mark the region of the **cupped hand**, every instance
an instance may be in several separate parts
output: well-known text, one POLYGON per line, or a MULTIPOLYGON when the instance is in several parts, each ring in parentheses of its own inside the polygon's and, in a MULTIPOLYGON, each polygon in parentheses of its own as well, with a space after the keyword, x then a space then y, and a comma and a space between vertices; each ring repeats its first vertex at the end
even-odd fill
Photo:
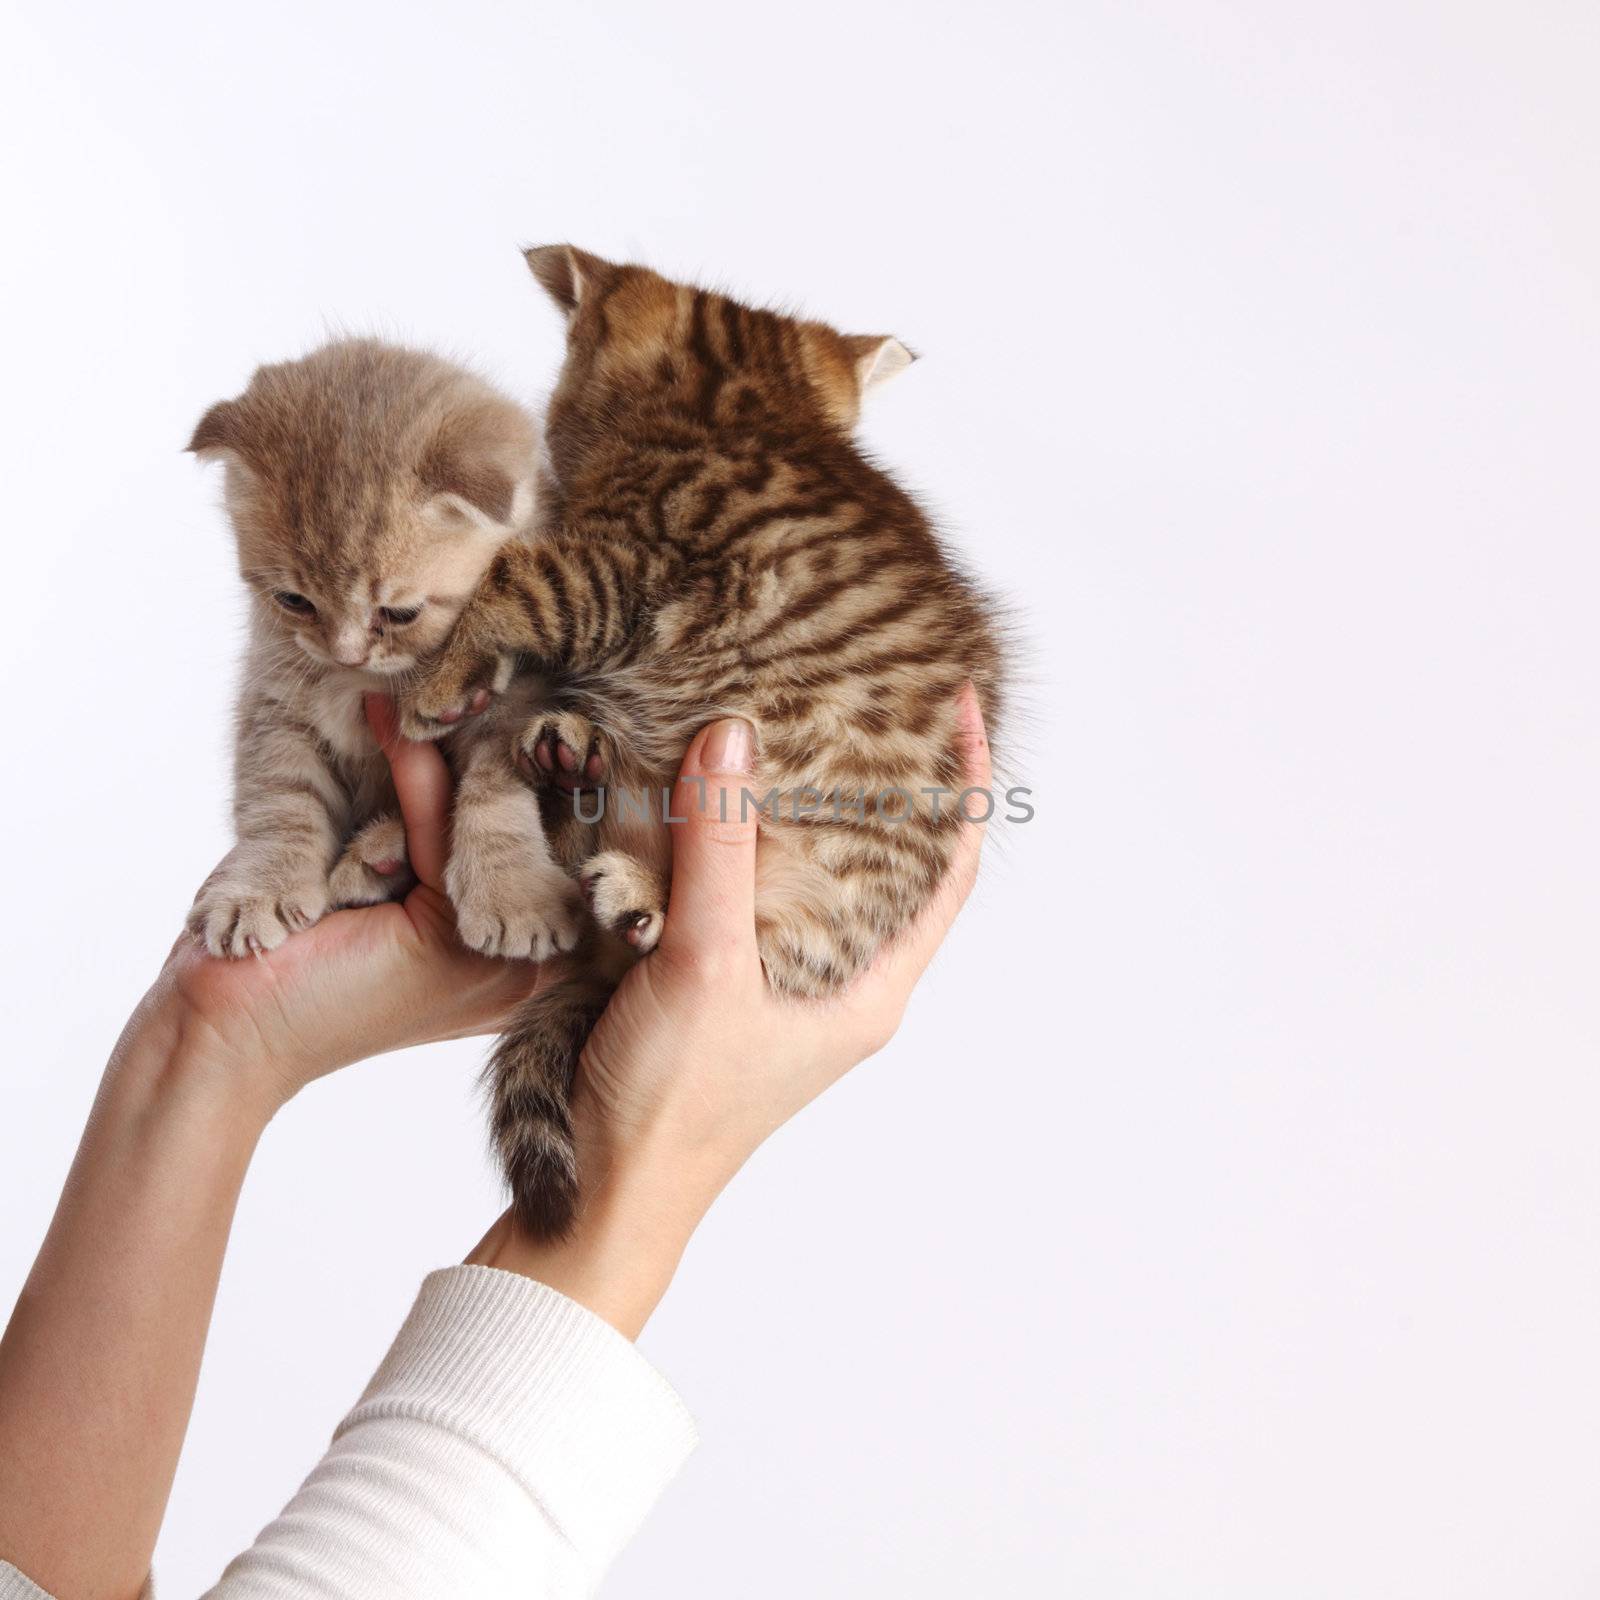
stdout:
POLYGON ((451 796, 450 776, 438 748, 399 739, 392 703, 375 694, 367 699, 368 720, 388 759, 405 823, 408 852, 418 883, 402 901, 332 913, 268 954, 237 960, 210 958, 186 936, 176 944, 146 1005, 176 1006, 181 1026, 192 1028, 239 1066, 259 1088, 269 1114, 310 1080, 359 1059, 418 1044, 497 1031, 517 1004, 560 974, 559 966, 492 959, 467 950, 456 937, 454 915, 442 887, 451 796))
MULTIPOLYGON (((691 1205, 704 1204, 765 1138, 853 1066, 884 1046, 896 1030, 913 988, 952 924, 975 880, 984 832, 981 822, 966 821, 947 877, 909 930, 883 951, 867 972, 833 1001, 800 1001, 776 997, 765 983, 755 932, 755 812, 738 798, 750 775, 737 753, 749 743, 725 735, 743 724, 720 723, 701 731, 686 754, 675 805, 673 880, 665 931, 658 949, 628 973, 585 1048, 573 1111, 586 1185, 622 1168, 671 1173, 691 1205)), ((991 779, 989 748, 976 695, 969 683, 960 696, 959 719, 969 788, 986 789, 991 779)))

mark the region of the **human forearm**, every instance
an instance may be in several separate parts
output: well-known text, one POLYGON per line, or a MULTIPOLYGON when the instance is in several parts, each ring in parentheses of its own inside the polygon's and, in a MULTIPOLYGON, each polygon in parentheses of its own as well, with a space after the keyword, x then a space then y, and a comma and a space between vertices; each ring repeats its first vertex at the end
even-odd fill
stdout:
POLYGON ((0 1552, 54 1593, 92 1600, 126 1600, 140 1589, 149 1564, 186 1427, 227 1237, 245 1171, 273 1102, 253 1074, 159 984, 132 1020, 109 1063, 52 1224, 0 1344, 0 1552))
POLYGON ((0 1347, 0 1555, 65 1597, 129 1597, 137 1590, 154 1544, 190 1409, 222 1257, 243 1175, 265 1121, 307 1082, 358 1059, 427 1042, 490 1032, 554 972, 528 963, 488 960, 462 948, 442 883, 451 780, 434 747, 393 745, 393 714, 375 700, 374 729, 389 746, 410 861, 420 882, 403 902, 332 914, 258 959, 209 960, 187 939, 175 947, 157 984, 128 1026, 106 1073, 54 1220, 0 1347))

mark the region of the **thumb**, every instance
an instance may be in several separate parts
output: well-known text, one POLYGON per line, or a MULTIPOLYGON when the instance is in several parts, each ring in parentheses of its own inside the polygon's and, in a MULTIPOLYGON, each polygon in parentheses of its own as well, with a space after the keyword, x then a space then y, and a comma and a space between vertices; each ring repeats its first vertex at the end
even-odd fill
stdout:
POLYGON ((452 783, 445 760, 436 744, 411 742, 401 737, 393 700, 373 692, 364 698, 368 722, 387 759, 403 819, 410 865, 421 883, 438 891, 442 887, 452 783))
POLYGON ((684 760, 672 810, 673 874, 663 948, 705 954, 753 948, 757 812, 749 781, 753 768, 753 729, 741 719, 725 719, 705 727, 691 744, 684 760))

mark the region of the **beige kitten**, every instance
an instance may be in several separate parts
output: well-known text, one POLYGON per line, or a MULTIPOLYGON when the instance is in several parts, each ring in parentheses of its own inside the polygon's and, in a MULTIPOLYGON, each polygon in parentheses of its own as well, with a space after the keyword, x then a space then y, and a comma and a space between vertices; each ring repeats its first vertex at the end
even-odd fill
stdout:
MULTIPOLYGON (((537 431, 530 416, 482 380, 432 355, 367 340, 344 340, 297 360, 258 369, 244 394, 209 409, 188 448, 226 463, 226 501, 251 602, 249 650, 237 710, 234 813, 238 842, 201 887, 187 925, 211 954, 238 956, 272 949, 334 907, 374 903, 401 893, 411 882, 388 769, 363 717, 364 692, 398 692, 441 644, 497 551, 526 537, 533 517, 537 431)), ((470 944, 493 953, 541 959, 575 943, 581 918, 575 891, 545 850, 536 802, 513 771, 504 746, 465 729, 450 751, 460 779, 456 833, 470 844, 448 886, 470 944)))

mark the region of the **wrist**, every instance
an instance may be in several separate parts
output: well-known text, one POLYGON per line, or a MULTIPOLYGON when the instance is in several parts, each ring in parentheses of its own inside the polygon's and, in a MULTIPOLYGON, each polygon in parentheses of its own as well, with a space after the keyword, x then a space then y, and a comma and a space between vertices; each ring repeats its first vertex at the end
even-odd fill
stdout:
POLYGON ((699 1184, 683 1184, 640 1166, 591 1167, 572 1229, 559 1240, 537 1240, 522 1231, 509 1211, 500 1218, 466 1261, 522 1274, 557 1290, 601 1317, 629 1338, 636 1338, 669 1286, 690 1237, 715 1196, 715 1190, 699 1184))
POLYGON ((162 979, 150 991, 130 1019, 108 1062, 100 1098, 161 1108, 223 1138, 230 1145, 251 1147, 287 1097, 283 1083, 253 1049, 227 1036, 162 979))

